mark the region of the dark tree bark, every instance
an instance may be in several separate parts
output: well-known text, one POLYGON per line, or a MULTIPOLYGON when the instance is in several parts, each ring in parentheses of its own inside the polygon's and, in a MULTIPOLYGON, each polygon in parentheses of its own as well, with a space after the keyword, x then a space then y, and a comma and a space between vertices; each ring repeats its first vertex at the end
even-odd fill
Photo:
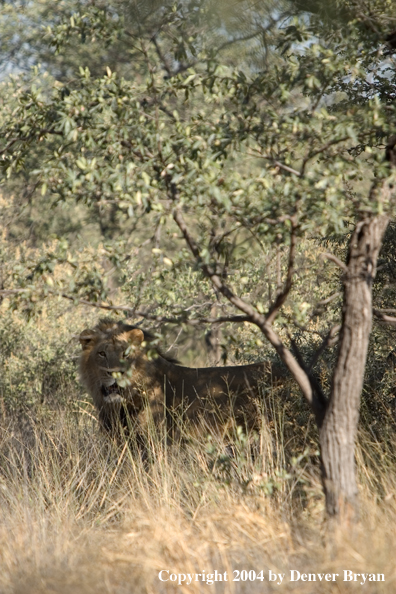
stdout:
POLYGON ((344 296, 343 315, 337 363, 335 368, 329 402, 320 431, 322 470, 322 476, 326 500, 326 508, 329 516, 353 515, 356 509, 357 499, 357 488, 355 466, 355 443, 359 413, 360 398, 363 384, 369 338, 372 324, 372 284, 375 276, 378 256, 382 243, 383 236, 388 224, 388 217, 384 215, 366 217, 358 223, 351 238, 344 280, 344 296))

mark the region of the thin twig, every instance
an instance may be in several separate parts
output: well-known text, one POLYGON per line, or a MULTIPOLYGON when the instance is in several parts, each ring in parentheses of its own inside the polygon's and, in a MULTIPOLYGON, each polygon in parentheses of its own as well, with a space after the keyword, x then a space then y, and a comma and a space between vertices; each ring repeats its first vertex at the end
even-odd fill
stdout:
POLYGON ((44 134, 53 134, 62 136, 64 134, 59 131, 55 131, 53 127, 49 129, 41 129, 34 132, 24 137, 17 137, 10 140, 4 148, 0 151, 0 155, 2 155, 8 151, 15 143, 19 141, 23 142, 28 141, 36 136, 40 136, 44 134))
POLYGON ((344 263, 333 254, 329 253, 324 253, 320 255, 322 257, 332 261, 340 268, 345 272, 348 272, 348 268, 345 263, 344 263))
POLYGON ((334 346, 340 337, 338 335, 342 325, 334 325, 329 331, 325 338, 323 340, 320 346, 314 354, 308 367, 308 372, 310 372, 315 366, 325 350, 329 347, 334 346))
MULTIPOLYGON (((339 291, 337 291, 329 297, 318 302, 317 305, 318 306, 326 305, 330 303, 343 294, 339 291)), ((395 311, 396 313, 396 310, 395 311)))
POLYGON ((396 314, 396 309, 388 308, 380 308, 382 309, 375 308, 373 311, 377 313, 384 314, 396 314))
POLYGON ((384 314, 381 310, 373 309, 373 313, 376 318, 380 322, 386 323, 392 325, 396 325, 396 318, 388 315, 384 314))
POLYGON ((322 153, 332 146, 344 142, 350 138, 346 136, 341 138, 332 140, 323 145, 319 148, 314 151, 308 153, 304 159, 302 164, 301 171, 301 175, 304 175, 305 169, 306 166, 309 161, 318 155, 322 153))
POLYGON ((279 310, 285 302, 292 287, 294 272, 294 268, 297 240, 297 226, 296 221, 293 217, 291 221, 292 225, 290 236, 290 240, 289 257, 287 274, 285 283, 282 291, 277 296, 274 302, 271 306, 265 318, 267 323, 272 324, 279 310))
POLYGON ((241 221, 247 229, 254 225, 258 225, 262 223, 266 223, 270 225, 277 225, 285 223, 287 221, 291 220, 291 215, 283 215, 275 219, 270 218, 266 216, 259 215, 249 220, 245 218, 242 218, 241 221))
MULTIPOLYGON (((229 322, 236 323, 241 323, 250 321, 249 316, 235 315, 215 317, 200 317, 191 319, 186 316, 184 312, 189 310, 185 310, 178 312, 174 317, 158 315, 132 307, 123 305, 111 305, 99 302, 93 302, 83 299, 79 299, 71 295, 54 291, 46 291, 53 296, 61 297, 72 302, 77 305, 87 306, 108 311, 122 311, 134 317, 142 317, 145 319, 159 323, 171 323, 178 324, 183 323, 192 326, 196 326, 200 324, 221 324, 229 322)), ((28 293, 30 289, 7 289, 5 290, 0 290, 0 296, 9 296, 19 294, 28 293)))
POLYGON ((157 36, 156 34, 152 36, 151 40, 155 48, 156 52, 166 71, 169 77, 172 77, 173 74, 167 60, 163 54, 157 40, 157 36))
POLYGON ((278 161, 275 161, 274 164, 278 167, 282 169, 299 177, 301 177, 301 173, 294 169, 278 161))

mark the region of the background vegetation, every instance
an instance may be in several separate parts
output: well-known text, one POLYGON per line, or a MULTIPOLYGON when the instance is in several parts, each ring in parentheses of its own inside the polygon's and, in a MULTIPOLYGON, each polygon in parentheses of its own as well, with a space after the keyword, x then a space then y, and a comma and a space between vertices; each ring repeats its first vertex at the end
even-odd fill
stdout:
MULTIPOLYGON (((202 264, 214 265, 236 292, 263 314, 283 289, 290 249, 290 220, 301 191, 303 196, 294 283, 273 326, 286 345, 309 362, 329 330, 339 323, 342 301, 341 271, 328 252, 344 261, 353 226, 362 211, 383 208, 392 215, 393 204, 371 205, 367 198, 372 183, 388 176, 384 147, 394 127, 394 58, 392 42, 396 19, 392 2, 234 2, 95 2, 34 0, 1 3, 1 70, 0 107, 2 183, 0 201, 0 448, 0 589, 5 592, 169 592, 183 589, 157 581, 160 568, 178 573, 241 569, 318 572, 348 570, 386 574, 386 582, 365 587, 374 593, 394 591, 395 461, 395 399, 394 326, 382 322, 395 306, 395 228, 392 222, 387 230, 374 289, 374 307, 380 312, 371 334, 356 455, 361 506, 361 523, 349 534, 343 531, 324 547, 323 500, 319 476, 318 439, 312 414, 292 379, 281 388, 262 387, 267 413, 261 437, 237 435, 234 458, 216 436, 186 436, 184 447, 167 447, 153 435, 148 444, 153 463, 142 462, 129 446, 119 448, 99 433, 95 412, 77 377, 78 334, 104 314, 127 319, 157 331, 163 346, 186 365, 236 364, 277 357, 258 329, 245 323, 210 324, 210 319, 238 314, 205 277, 202 264), (201 265, 190 255, 168 205, 172 184, 182 188, 183 213, 199 244, 201 265), (306 165, 311 174, 297 187, 292 172, 306 165)), ((329 388, 337 351, 330 344, 313 368, 325 391, 329 388)), ((268 582, 216 584, 218 592, 271 591, 268 582)), ((324 592, 355 590, 362 586, 341 583, 320 585, 324 592)), ((283 591, 317 592, 316 584, 285 584, 283 591)), ((193 584, 188 591, 201 592, 212 586, 193 584)))

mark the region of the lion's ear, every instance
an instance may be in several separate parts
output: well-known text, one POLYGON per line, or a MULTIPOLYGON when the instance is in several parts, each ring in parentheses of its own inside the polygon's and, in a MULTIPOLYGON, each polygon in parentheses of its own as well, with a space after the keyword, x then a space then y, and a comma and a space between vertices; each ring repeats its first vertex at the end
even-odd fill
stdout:
POLYGON ((140 345, 144 340, 144 334, 142 330, 135 328, 126 333, 127 335, 127 342, 132 345, 140 345))
POLYGON ((95 334, 93 330, 85 329, 79 336, 79 340, 83 350, 86 350, 90 348, 94 342, 95 334))

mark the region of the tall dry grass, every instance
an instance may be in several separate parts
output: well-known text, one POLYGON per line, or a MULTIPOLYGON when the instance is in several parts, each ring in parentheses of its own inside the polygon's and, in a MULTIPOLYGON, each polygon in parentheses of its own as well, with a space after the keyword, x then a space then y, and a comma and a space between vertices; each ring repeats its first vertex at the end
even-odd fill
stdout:
POLYGON ((181 443, 168 445, 155 433, 148 436, 145 457, 138 452, 133 443, 115 444, 99 433, 97 423, 85 404, 79 413, 67 408, 2 419, 0 450, 0 592, 4 594, 132 593, 205 592, 243 593, 290 592, 318 593, 363 591, 377 594, 394 592, 396 587, 395 554, 396 543, 395 456, 391 447, 380 446, 369 434, 361 434, 357 454, 360 484, 361 520, 359 524, 329 538, 323 518, 323 500, 318 473, 317 457, 310 447, 299 457, 291 458, 287 440, 287 429, 280 408, 269 425, 264 422, 261 437, 247 439, 240 433, 236 435, 231 449, 219 436, 185 436, 181 443), (360 584, 341 581, 344 568, 359 573, 384 573, 386 582, 360 584), (291 569, 306 573, 340 573, 337 582, 290 582, 291 569), (158 575, 162 569, 174 574, 202 574, 200 579, 188 585, 160 581, 158 575), (263 571, 264 581, 232 581, 234 570, 263 571), (215 572, 227 573, 228 580, 211 584, 201 578, 215 572), (286 575, 280 586, 267 580, 268 570, 286 575))

